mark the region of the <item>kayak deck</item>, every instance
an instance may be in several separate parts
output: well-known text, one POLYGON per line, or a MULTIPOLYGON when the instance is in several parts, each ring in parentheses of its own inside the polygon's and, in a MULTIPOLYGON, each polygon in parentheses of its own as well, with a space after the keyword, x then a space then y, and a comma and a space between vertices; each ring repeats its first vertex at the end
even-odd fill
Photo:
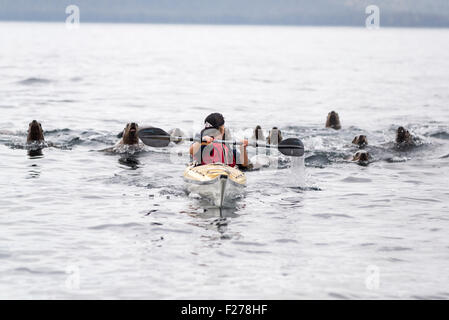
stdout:
POLYGON ((246 184, 246 177, 244 173, 237 169, 223 164, 215 163, 217 164, 212 164, 197 166, 190 166, 185 169, 184 174, 184 180, 186 180, 188 192, 197 193, 201 196, 209 199, 217 206, 222 207, 228 204, 241 195, 242 191, 246 184))
POLYGON ((187 179, 198 182, 207 182, 212 180, 219 176, 224 175, 228 176, 230 179, 239 184, 246 184, 246 177, 244 173, 237 169, 223 164, 217 163, 205 165, 195 166, 188 166, 184 172, 184 177, 187 179))

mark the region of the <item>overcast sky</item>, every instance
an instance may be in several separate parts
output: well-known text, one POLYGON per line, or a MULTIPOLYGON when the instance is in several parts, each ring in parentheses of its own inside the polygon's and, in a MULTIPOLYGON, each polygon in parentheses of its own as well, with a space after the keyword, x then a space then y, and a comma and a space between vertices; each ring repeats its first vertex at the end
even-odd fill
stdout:
POLYGON ((131 22, 184 23, 239 24, 274 24, 297 25, 335 25, 364 26, 366 17, 365 10, 366 6, 373 4, 380 8, 380 14, 381 26, 443 27, 449 27, 449 0, 125 0, 0 0, 0 20, 19 21, 65 21, 66 16, 65 9, 70 4, 76 5, 80 8, 81 22, 131 22))

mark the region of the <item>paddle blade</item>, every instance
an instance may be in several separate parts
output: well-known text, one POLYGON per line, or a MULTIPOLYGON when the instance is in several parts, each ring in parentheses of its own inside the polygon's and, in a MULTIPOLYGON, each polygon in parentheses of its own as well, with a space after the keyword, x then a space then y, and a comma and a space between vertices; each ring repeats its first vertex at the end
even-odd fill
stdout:
POLYGON ((279 151, 283 154, 288 156, 299 157, 303 156, 304 154, 304 146, 301 140, 300 140, 296 138, 290 138, 283 140, 279 143, 278 148, 279 151))
POLYGON ((169 145, 170 141, 170 135, 166 132, 163 130, 159 128, 149 127, 150 128, 146 128, 140 129, 138 135, 142 142, 146 145, 154 147, 166 147, 169 145))

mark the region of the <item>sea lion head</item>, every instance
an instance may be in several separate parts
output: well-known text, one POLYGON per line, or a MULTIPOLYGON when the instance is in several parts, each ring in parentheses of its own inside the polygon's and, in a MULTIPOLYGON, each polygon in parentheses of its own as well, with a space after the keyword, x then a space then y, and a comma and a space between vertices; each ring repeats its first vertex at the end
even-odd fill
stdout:
POLYGON ((177 128, 176 128, 168 131, 168 132, 172 138, 171 141, 177 144, 181 143, 183 140, 181 139, 184 135, 183 131, 181 129, 177 128))
POLYGON ((332 128, 337 130, 341 128, 341 125, 338 113, 334 111, 330 111, 332 112, 328 113, 326 124, 326 128, 332 128))
POLYGON ((137 144, 139 143, 138 132, 138 124, 133 122, 132 123, 128 123, 124 129, 123 134, 122 140, 123 144, 128 145, 132 145, 137 144))
POLYGON ((283 140, 281 132, 277 127, 273 127, 269 132, 267 139, 268 144, 271 144, 276 145, 278 144, 283 140))
POLYGON ((363 162, 368 162, 369 160, 369 154, 368 152, 364 150, 359 150, 361 151, 357 151, 354 155, 352 161, 363 162))
POLYGON ((261 140, 261 141, 265 140, 265 138, 262 129, 260 125, 257 125, 254 130, 253 133, 253 139, 257 141, 261 140))
POLYGON ((408 130, 401 126, 399 127, 398 128, 396 134, 396 143, 407 143, 411 142, 411 135, 408 130))
POLYGON ((27 139, 27 143, 36 142, 43 142, 44 140, 43 130, 41 125, 42 124, 35 120, 29 123, 29 125, 27 139))
POLYGON ((356 136, 353 140, 352 143, 358 145, 359 147, 363 147, 367 145, 368 145, 368 141, 366 136, 364 135, 358 135, 360 136, 356 136))

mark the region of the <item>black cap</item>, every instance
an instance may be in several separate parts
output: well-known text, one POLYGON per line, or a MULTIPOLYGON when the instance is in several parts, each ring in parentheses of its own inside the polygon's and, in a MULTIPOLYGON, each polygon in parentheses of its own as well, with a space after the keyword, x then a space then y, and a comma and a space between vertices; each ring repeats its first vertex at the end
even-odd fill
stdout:
POLYGON ((219 129, 220 126, 224 125, 225 121, 223 115, 219 113, 213 113, 209 115, 208 115, 205 120, 205 128, 212 128, 219 129))
POLYGON ((203 136, 216 136, 220 134, 219 127, 225 124, 224 117, 219 113, 212 113, 206 117, 205 122, 204 120, 205 125, 204 129, 202 129, 200 133, 201 138, 201 140, 203 136))

